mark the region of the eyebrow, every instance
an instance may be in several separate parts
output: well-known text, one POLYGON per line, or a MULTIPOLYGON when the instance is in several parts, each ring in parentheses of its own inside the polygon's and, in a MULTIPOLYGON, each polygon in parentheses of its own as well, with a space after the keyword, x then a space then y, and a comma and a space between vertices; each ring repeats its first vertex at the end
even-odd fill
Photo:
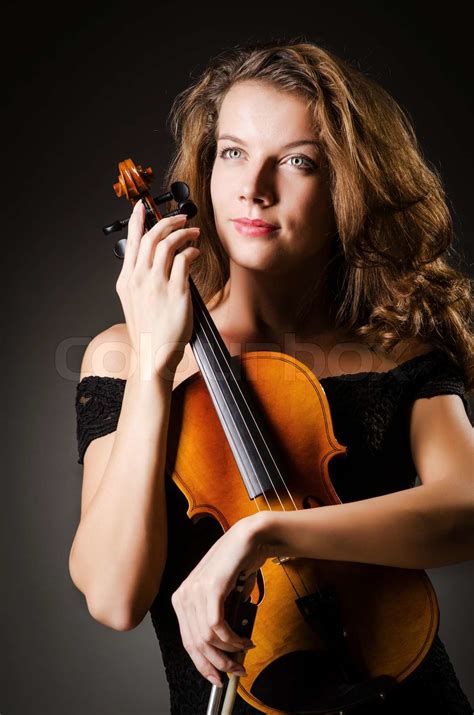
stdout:
MULTIPOLYGON (((306 139, 300 139, 302 140, 297 140, 285 145, 282 149, 289 149, 294 148, 298 146, 308 145, 312 145, 319 149, 320 147, 319 143, 314 140, 306 139)), ((225 134, 218 137, 216 141, 224 140, 228 140, 233 141, 240 144, 245 144, 245 142, 234 135, 225 134)))

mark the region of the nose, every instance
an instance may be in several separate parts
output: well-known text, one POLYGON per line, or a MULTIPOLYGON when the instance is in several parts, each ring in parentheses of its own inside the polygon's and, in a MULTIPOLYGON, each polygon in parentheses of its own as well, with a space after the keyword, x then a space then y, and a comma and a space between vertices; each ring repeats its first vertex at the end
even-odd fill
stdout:
POLYGON ((267 163, 260 166, 249 165, 243 176, 240 191, 240 202, 254 203, 262 205, 270 205, 276 201, 276 190, 271 169, 267 163))

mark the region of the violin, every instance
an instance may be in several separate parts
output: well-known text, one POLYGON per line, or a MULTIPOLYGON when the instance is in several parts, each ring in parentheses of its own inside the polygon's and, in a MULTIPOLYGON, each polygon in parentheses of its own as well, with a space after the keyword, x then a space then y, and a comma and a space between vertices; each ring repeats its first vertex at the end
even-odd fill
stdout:
MULTIPOLYGON (((425 571, 368 564, 293 557, 269 558, 258 572, 252 593, 244 599, 242 574, 225 604, 226 621, 237 634, 253 639, 257 647, 237 656, 236 661, 245 662, 246 676, 227 675, 222 688, 213 685, 206 715, 230 715, 237 693, 256 710, 269 715, 349 713, 357 706, 383 700, 391 689, 408 677, 424 661, 439 627, 439 610, 435 591, 425 571)), ((166 471, 187 499, 189 519, 205 515, 216 519, 224 532, 241 519, 259 510, 288 510, 318 508, 341 503, 329 477, 329 460, 348 452, 334 434, 329 404, 323 387, 307 366, 288 354, 270 351, 257 351, 231 356, 193 281, 189 275, 193 312, 193 330, 190 344, 200 370, 174 388, 168 433, 166 471)), ((158 204, 174 200, 179 204, 174 213, 197 214, 186 185, 177 181, 167 193, 153 199, 149 190, 154 171, 137 166, 129 159, 119 164, 119 179, 114 187, 118 196, 125 196, 133 203, 142 199, 146 209, 146 228, 161 220, 158 204)), ((104 228, 105 234, 120 230, 127 223, 124 219, 104 228)), ((115 255, 123 258, 126 238, 115 246, 115 255)))

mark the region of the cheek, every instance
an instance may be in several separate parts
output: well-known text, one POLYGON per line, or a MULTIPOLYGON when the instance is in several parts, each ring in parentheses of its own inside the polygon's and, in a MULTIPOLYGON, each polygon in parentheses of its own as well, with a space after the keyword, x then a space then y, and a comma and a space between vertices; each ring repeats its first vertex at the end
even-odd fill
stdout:
POLYGON ((300 209, 300 214, 306 224, 307 222, 317 227, 319 226, 323 232, 329 230, 334 224, 334 212, 330 192, 327 187, 321 183, 318 188, 317 193, 310 196, 302 197, 300 209))
POLYGON ((334 232, 335 221, 331 200, 328 201, 326 196, 312 193, 308 195, 303 193, 287 207, 286 216, 286 227, 291 238, 291 243, 295 250, 312 253, 315 247, 319 247, 325 242, 326 238, 334 232))
POLYGON ((219 176, 219 171, 214 168, 211 175, 210 188, 210 192, 212 204, 213 206, 215 219, 217 224, 219 216, 221 207, 223 206, 225 198, 225 192, 223 189, 223 182, 219 176))

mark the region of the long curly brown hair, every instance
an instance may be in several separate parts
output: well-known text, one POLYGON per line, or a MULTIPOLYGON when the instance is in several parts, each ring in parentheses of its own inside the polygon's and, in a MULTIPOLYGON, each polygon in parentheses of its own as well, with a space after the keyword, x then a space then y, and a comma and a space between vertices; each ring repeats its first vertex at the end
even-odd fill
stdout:
MULTIPOLYGON (((220 106, 229 88, 238 81, 259 80, 306 98, 328 167, 337 232, 330 261, 324 276, 332 301, 332 317, 334 325, 389 353, 404 342, 424 342, 447 353, 462 370, 467 392, 474 392, 472 309, 472 279, 448 263, 449 254, 455 253, 453 224, 439 172, 423 158, 410 118, 384 88, 332 52, 305 40, 279 41, 232 48, 218 54, 195 81, 175 98, 169 117, 169 127, 177 146, 165 178, 167 185, 178 179, 187 182, 200 211, 194 223, 201 227, 200 257, 191 265, 191 275, 205 303, 221 292, 229 276, 229 261, 216 231, 210 193, 210 179, 216 152, 216 130, 220 106)), ((303 320, 313 308, 312 296, 306 296, 298 317, 303 320)))

